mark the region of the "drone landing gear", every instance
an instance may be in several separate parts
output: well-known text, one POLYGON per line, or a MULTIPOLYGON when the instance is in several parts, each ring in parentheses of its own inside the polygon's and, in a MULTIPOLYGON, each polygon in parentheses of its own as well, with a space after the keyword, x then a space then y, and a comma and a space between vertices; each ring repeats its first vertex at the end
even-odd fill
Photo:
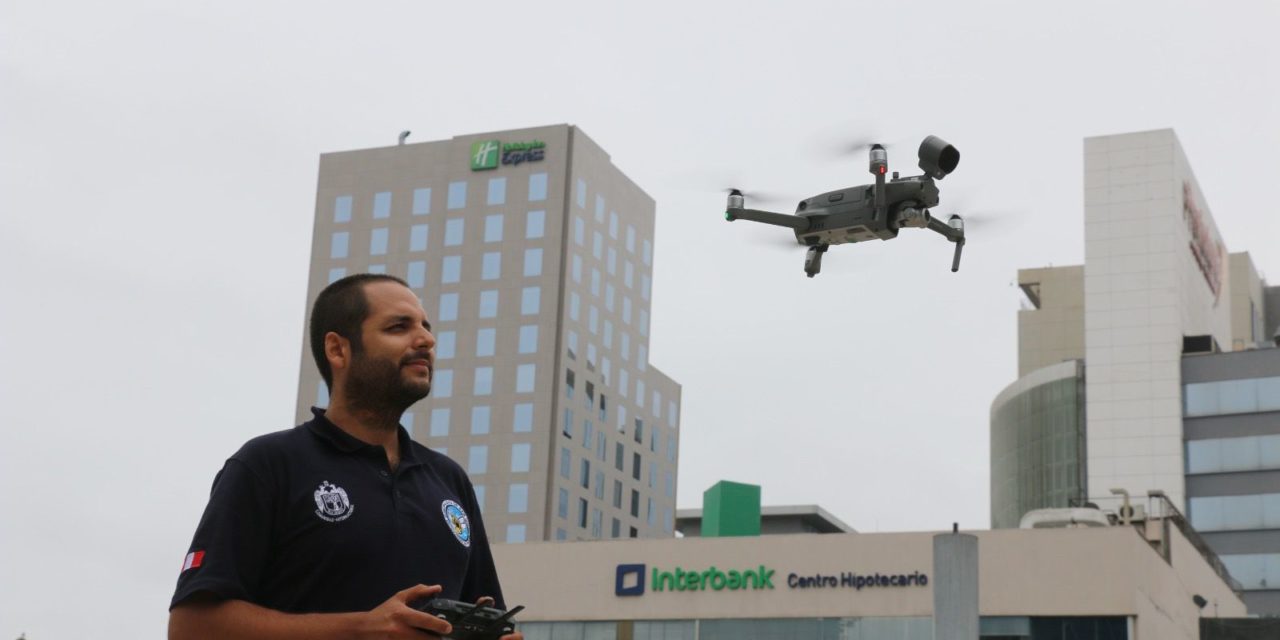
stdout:
POLYGON ((805 272, 809 278, 816 276, 821 270, 822 255, 828 250, 829 245, 823 244, 809 246, 806 255, 804 268, 805 272))

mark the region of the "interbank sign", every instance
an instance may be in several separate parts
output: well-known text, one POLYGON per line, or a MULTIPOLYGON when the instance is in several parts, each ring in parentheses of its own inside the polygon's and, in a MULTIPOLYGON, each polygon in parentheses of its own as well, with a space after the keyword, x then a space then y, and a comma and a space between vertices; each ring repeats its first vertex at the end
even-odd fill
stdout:
MULTIPOLYGON (((773 590, 776 570, 763 564, 744 569, 722 570, 714 566, 699 570, 682 567, 663 569, 655 566, 650 571, 646 564, 619 564, 616 569, 615 596, 640 596, 646 592, 646 573, 649 573, 649 588, 655 592, 773 590)), ((917 571, 910 574, 860 574, 853 572, 805 575, 790 572, 784 581, 789 589, 848 588, 859 590, 872 587, 903 587, 928 585, 927 575, 917 571)))
POLYGON ((504 143, 498 140, 488 140, 471 143, 470 164, 473 171, 496 169, 500 165, 517 165, 527 162, 535 162, 544 160, 545 148, 545 143, 538 140, 526 142, 504 143))

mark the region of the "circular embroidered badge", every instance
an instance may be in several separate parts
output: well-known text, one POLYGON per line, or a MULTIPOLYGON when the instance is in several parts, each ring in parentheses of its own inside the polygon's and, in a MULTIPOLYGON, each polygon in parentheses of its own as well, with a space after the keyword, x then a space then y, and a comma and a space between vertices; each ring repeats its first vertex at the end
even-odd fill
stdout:
POLYGON ((471 533, 471 529, 468 516, 458 503, 451 500, 445 500, 442 504, 442 512, 447 525, 461 544, 466 547, 470 547, 471 533))

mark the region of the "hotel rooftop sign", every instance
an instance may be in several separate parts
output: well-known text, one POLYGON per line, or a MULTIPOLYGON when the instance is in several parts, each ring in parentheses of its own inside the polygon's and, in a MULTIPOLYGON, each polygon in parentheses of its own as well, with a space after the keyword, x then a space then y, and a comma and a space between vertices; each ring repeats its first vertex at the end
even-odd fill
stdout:
POLYGON ((499 140, 484 140, 471 143, 470 151, 470 162, 471 170, 476 171, 496 169, 501 165, 510 165, 517 166, 526 162, 536 162, 544 160, 546 143, 539 140, 523 142, 504 143, 499 140))

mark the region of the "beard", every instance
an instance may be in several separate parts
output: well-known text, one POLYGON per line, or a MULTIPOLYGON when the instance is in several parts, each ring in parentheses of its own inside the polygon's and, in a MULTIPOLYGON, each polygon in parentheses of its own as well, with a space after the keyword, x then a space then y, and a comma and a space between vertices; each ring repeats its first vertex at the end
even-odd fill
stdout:
POLYGON ((382 415, 392 415, 397 419, 413 404, 429 394, 431 386, 429 382, 408 381, 403 377, 402 368, 406 363, 368 357, 360 350, 354 350, 350 373, 346 381, 346 394, 354 408, 382 415))

